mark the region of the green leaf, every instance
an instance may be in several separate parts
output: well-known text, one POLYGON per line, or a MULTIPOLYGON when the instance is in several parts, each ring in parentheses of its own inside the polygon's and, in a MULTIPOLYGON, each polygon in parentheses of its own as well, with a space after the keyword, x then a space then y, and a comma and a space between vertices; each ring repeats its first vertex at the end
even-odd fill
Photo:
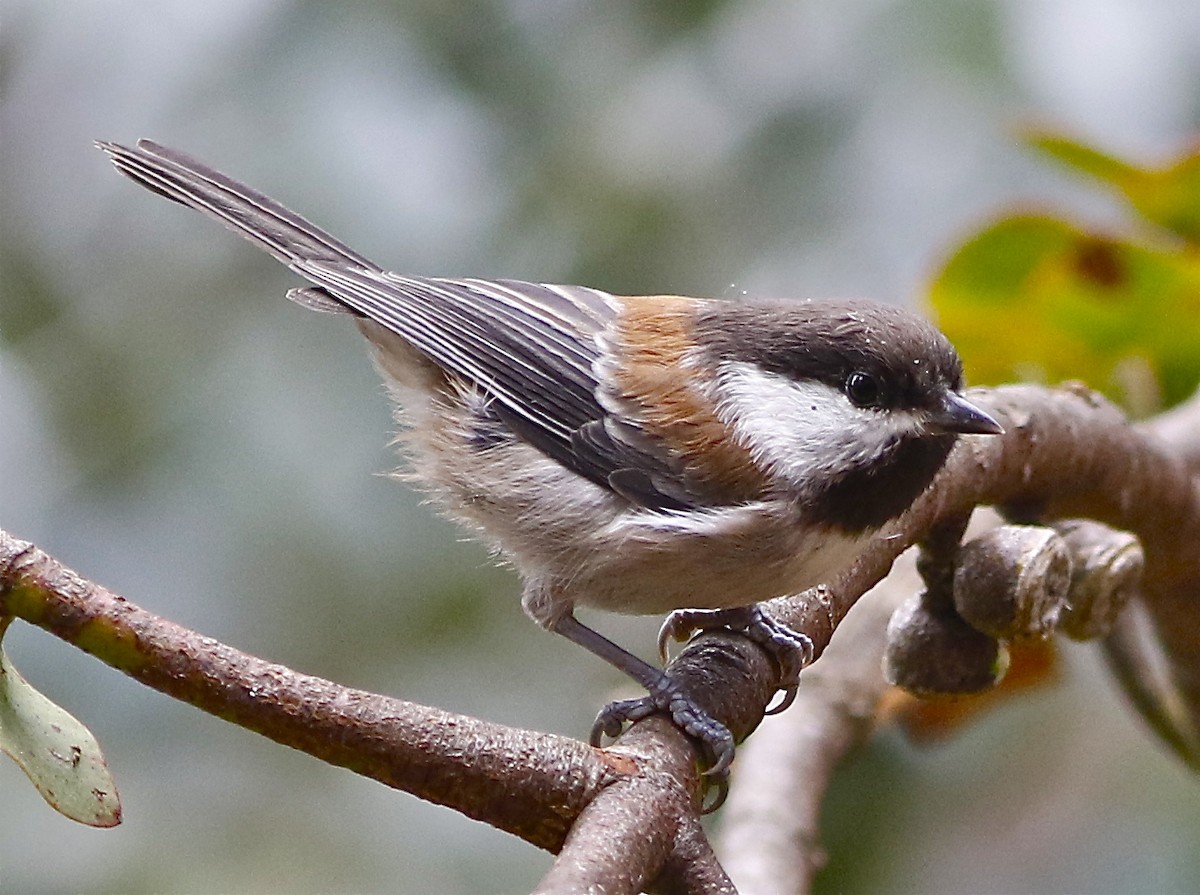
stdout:
MULTIPOLYGON (((116 788, 95 738, 79 721, 36 690, 18 673, 0 648, 0 749, 18 764, 48 803, 57 811, 78 822, 97 827, 111 827, 120 823, 121 811, 116 788)), ((12 619, 0 617, 0 640, 12 619)))
POLYGON ((1141 173, 1132 165, 1061 134, 1049 131, 1032 131, 1025 136, 1026 143, 1052 158, 1080 171, 1122 188, 1128 181, 1141 173))
POLYGON ((1036 131, 1025 136, 1027 143, 1047 155, 1081 172, 1094 177, 1116 188, 1138 214, 1151 223, 1164 228, 1194 245, 1200 243, 1200 144, 1161 169, 1135 166, 1065 136, 1047 131, 1036 131))
POLYGON ((1200 255, 1121 241, 1048 216, 1020 215, 1001 219, 964 244, 936 277, 929 292, 939 324, 963 355, 970 381, 980 384, 1019 380, 1053 382, 1079 378, 1141 415, 1187 398, 1200 382, 1200 255))

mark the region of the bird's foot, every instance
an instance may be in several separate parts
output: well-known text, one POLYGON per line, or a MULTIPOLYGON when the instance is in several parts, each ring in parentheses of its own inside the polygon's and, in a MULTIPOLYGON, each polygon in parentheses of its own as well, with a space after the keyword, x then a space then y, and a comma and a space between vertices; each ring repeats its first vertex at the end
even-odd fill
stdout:
POLYGON ((658 636, 659 653, 664 663, 667 659, 667 647, 670 640, 687 641, 695 631, 727 630, 742 634, 763 648, 778 666, 782 700, 767 709, 766 714, 776 714, 786 709, 795 700, 800 672, 814 659, 814 646, 810 638, 776 620, 757 604, 748 606, 713 610, 683 609, 672 612, 663 623, 658 636))
POLYGON ((591 745, 600 747, 603 737, 615 738, 620 735, 626 723, 635 723, 658 712, 668 715, 675 726, 702 745, 709 764, 703 773, 709 785, 716 788, 718 794, 702 811, 709 814, 721 806, 728 792, 728 773, 735 754, 735 744, 730 731, 701 708, 675 681, 663 674, 659 680, 648 688, 648 696, 611 702, 599 713, 593 726, 590 739, 591 745))

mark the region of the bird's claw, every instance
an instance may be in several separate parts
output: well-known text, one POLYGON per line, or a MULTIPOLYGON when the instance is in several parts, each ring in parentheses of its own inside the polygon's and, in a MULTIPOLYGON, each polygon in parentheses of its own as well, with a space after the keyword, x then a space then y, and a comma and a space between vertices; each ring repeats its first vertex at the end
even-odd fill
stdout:
MULTIPOLYGON (((666 713, 677 728, 701 744, 709 764, 704 773, 706 782, 717 794, 702 810, 705 814, 714 811, 723 803, 728 792, 728 772, 736 751, 733 737, 727 728, 709 715, 670 678, 662 674, 660 680, 648 687, 648 696, 609 703, 598 715, 591 731, 590 744, 599 747, 605 737, 617 738, 627 723, 635 723, 655 713, 666 713)), ((783 698, 766 712, 777 713, 788 707, 796 697, 798 674, 813 658, 814 648, 811 639, 774 619, 757 605, 731 609, 709 610, 677 610, 668 616, 659 631, 658 648, 665 664, 670 640, 685 641, 696 631, 723 629, 740 633, 759 645, 767 652, 778 668, 783 698)))
POLYGON ((604 737, 614 739, 620 735, 626 723, 635 723, 660 710, 648 696, 631 699, 614 701, 605 706, 598 714, 594 722, 590 737, 590 744, 595 747, 601 747, 604 737))
POLYGON ((766 714, 777 714, 791 705, 796 696, 799 673, 814 659, 814 646, 810 638, 778 621, 757 605, 730 609, 706 610, 683 609, 672 612, 664 621, 658 634, 658 649, 663 662, 667 662, 667 648, 670 640, 685 642, 694 632, 716 629, 730 630, 744 635, 765 649, 778 666, 783 696, 779 703, 766 709, 766 714))
POLYGON ((666 685, 643 697, 612 702, 599 712, 592 729, 590 744, 599 747, 604 737, 614 738, 620 734, 626 723, 635 723, 658 712, 669 715, 674 725, 687 735, 701 743, 711 761, 704 773, 708 776, 720 776, 726 773, 736 752, 733 737, 725 726, 711 717, 669 679, 665 678, 666 685))
POLYGON ((728 771, 735 754, 734 740, 728 729, 710 716, 672 681, 664 675, 661 686, 654 687, 646 697, 616 701, 609 704, 599 713, 593 726, 590 739, 591 745, 599 747, 604 737, 614 738, 619 735, 626 723, 635 723, 657 713, 666 713, 680 730, 701 744, 709 764, 703 773, 709 785, 717 788, 717 797, 703 809, 704 813, 715 811, 724 801, 728 791, 728 771))
POLYGON ((676 610, 668 614, 660 627, 657 638, 658 653, 661 663, 665 666, 669 659, 669 642, 673 640, 680 643, 688 641, 695 630, 699 629, 696 623, 696 615, 705 611, 701 610, 676 610))

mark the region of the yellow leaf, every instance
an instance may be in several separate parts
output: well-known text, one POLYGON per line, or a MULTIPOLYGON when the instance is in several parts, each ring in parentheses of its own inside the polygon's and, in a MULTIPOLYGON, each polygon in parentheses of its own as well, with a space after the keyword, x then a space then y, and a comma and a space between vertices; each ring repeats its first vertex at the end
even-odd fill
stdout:
MULTIPOLYGON (((930 296, 939 324, 963 355, 970 381, 980 384, 1018 380, 1052 382, 1078 378, 1129 406, 1132 394, 1145 392, 1143 382, 1133 389, 1125 374, 1149 368, 1159 385, 1162 400, 1150 400, 1152 405, 1182 401, 1200 384, 1200 256, 1121 241, 1048 216, 1019 215, 1000 219, 960 247, 931 284, 930 296)), ((1128 409, 1140 414, 1159 409, 1142 400, 1128 409)))

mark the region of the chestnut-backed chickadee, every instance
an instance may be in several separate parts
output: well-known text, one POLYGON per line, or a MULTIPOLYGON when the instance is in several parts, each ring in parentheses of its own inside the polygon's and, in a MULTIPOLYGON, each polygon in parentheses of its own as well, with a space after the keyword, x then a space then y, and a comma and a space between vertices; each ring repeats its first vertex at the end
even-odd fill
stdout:
POLYGON ((963 398, 960 358, 944 336, 924 320, 898 308, 859 301, 721 301, 672 296, 618 297, 594 289, 513 281, 411 277, 386 271, 275 201, 172 149, 142 140, 133 148, 98 142, 120 172, 159 194, 210 215, 271 254, 312 284, 287 293, 307 308, 352 315, 369 341, 397 408, 415 478, 455 518, 474 528, 520 570, 525 611, 540 625, 567 637, 633 676, 650 696, 614 704, 601 713, 592 739, 618 732, 622 723, 661 710, 709 747, 718 773, 733 759, 730 733, 680 693, 669 677, 575 620, 576 604, 638 615, 674 611, 663 633, 732 626, 760 639, 780 661, 784 689, 790 688, 812 645, 756 607, 757 603, 822 584, 843 568, 929 485, 960 434, 1000 432, 997 422, 963 398))

